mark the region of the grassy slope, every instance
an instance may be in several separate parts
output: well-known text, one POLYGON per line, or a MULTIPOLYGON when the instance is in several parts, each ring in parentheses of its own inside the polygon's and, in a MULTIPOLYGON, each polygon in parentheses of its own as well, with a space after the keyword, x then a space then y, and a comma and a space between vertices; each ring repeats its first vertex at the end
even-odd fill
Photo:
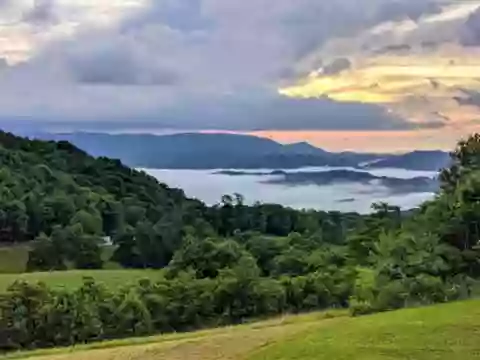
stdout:
POLYGON ((97 271, 73 270, 62 272, 46 272, 26 273, 26 266, 28 259, 29 244, 0 247, 0 292, 4 291, 7 287, 17 280, 23 280, 34 283, 37 282, 43 282, 50 286, 57 287, 62 287, 75 288, 82 285, 83 281, 83 277, 92 277, 98 282, 114 287, 136 282, 143 278, 148 278, 154 281, 159 279, 162 275, 162 271, 144 270, 121 270, 118 265, 107 261, 110 257, 112 252, 112 248, 105 248, 104 253, 104 257, 106 261, 106 269, 97 271))
POLYGON ((335 313, 333 319, 323 313, 278 319, 249 325, 198 332, 189 334, 171 335, 142 339, 125 340, 91 345, 74 349, 57 349, 24 354, 14 354, 5 359, 26 359, 30 357, 36 360, 129 360, 133 359, 152 360, 161 359, 165 360, 196 359, 208 360, 233 359, 258 360, 281 359, 391 360, 409 359, 422 360, 470 360, 480 358, 480 300, 471 301, 418 309, 413 309, 359 318, 348 318, 343 312, 335 313))
POLYGON ((15 353, 4 357, 0 356, 0 360, 23 360, 27 359, 38 360, 137 360, 178 360, 182 359, 197 360, 223 360, 244 358, 244 355, 268 344, 302 332, 323 323, 329 323, 325 319, 332 319, 332 321, 346 317, 347 311, 334 311, 297 316, 287 316, 261 322, 238 326, 228 327, 182 334, 173 334, 147 338, 139 338, 122 340, 86 345, 75 348, 65 349, 41 350, 28 353, 15 353))
POLYGON ((250 356, 250 360, 316 359, 320 360, 327 359, 383 360, 404 359, 427 360, 467 360, 480 358, 480 300, 444 305, 428 308, 412 309, 347 320, 312 330, 283 342, 274 344, 250 356))
POLYGON ((43 282, 49 286, 60 288, 58 287, 76 288, 82 285, 83 281, 83 277, 93 277, 98 283, 102 283, 110 287, 118 287, 132 283, 144 278, 148 278, 154 281, 159 279, 162 275, 162 271, 146 270, 70 270, 72 271, 54 272, 15 274, 0 274, 0 292, 4 291, 6 288, 16 280, 24 280, 32 283, 43 282))
MULTIPOLYGON (((23 244, 16 244, 8 246, 0 246, 0 274, 21 274, 27 272, 27 267, 29 252, 31 248, 31 243, 25 243, 23 244)), ((102 257, 105 263, 104 268, 112 270, 122 268, 119 264, 110 261, 114 251, 114 246, 105 246, 103 249, 102 257)))

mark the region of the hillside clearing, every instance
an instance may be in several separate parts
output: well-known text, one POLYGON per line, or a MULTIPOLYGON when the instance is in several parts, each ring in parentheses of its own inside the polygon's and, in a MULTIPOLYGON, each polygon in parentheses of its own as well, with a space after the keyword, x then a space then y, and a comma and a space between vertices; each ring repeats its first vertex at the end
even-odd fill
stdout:
POLYGON ((286 317, 258 323, 186 334, 167 335, 158 337, 107 342, 69 349, 60 349, 13 354, 1 359, 5 360, 31 358, 37 360, 154 360, 158 359, 171 360, 187 359, 218 360, 223 359, 278 360, 287 359, 394 360, 398 359, 433 360, 468 360, 480 358, 480 301, 476 300, 424 308, 404 310, 358 318, 345 317, 345 312, 325 313, 286 317))
POLYGON ((39 272, 19 274, 0 274, 0 292, 5 291, 11 284, 17 280, 24 281, 31 283, 43 282, 50 287, 57 288, 64 287, 62 288, 74 289, 80 287, 83 283, 83 277, 92 277, 97 283, 106 285, 107 287, 116 288, 137 282, 142 279, 146 278, 154 281, 159 280, 162 276, 163 271, 147 270, 71 270, 69 271, 47 272, 39 272))
POLYGON ((411 309, 346 320, 339 322, 333 322, 326 326, 311 329, 299 336, 293 337, 286 341, 278 342, 258 351, 247 359, 253 360, 322 359, 388 360, 401 359, 430 360, 467 360, 480 358, 480 300, 443 305, 427 308, 411 309))
MULTIPOLYGON (((0 246, 0 274, 19 274, 26 273, 29 254, 32 248, 32 243, 27 243, 23 244, 15 244, 7 246, 0 246)), ((102 258, 104 261, 104 269, 113 270, 121 269, 120 265, 110 261, 115 248, 114 246, 104 246, 102 249, 102 258)))

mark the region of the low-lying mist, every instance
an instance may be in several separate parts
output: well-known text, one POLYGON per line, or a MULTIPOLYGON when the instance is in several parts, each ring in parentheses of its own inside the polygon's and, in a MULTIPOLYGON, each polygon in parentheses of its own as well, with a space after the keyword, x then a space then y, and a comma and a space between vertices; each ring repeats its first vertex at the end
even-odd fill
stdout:
MULTIPOLYGON (((369 212, 372 203, 382 201, 407 209, 416 207, 423 202, 432 198, 435 194, 421 192, 405 194, 393 194, 389 189, 374 183, 368 184, 363 184, 352 182, 324 186, 312 185, 303 185, 293 186, 265 183, 270 179, 274 179, 276 175, 253 175, 233 176, 222 174, 212 170, 170 170, 148 169, 146 172, 172 187, 182 188, 188 196, 200 199, 206 203, 212 205, 219 202, 223 194, 241 193, 245 198, 246 203, 251 204, 257 201, 267 203, 277 203, 294 208, 303 209, 335 210, 345 212, 354 211, 362 213, 369 212)), ((376 169, 369 172, 374 175, 405 179, 417 177, 433 177, 437 174, 431 172, 424 172, 395 169, 376 169)), ((303 172, 310 171, 314 172, 332 170, 332 168, 309 168, 298 170, 303 172)))

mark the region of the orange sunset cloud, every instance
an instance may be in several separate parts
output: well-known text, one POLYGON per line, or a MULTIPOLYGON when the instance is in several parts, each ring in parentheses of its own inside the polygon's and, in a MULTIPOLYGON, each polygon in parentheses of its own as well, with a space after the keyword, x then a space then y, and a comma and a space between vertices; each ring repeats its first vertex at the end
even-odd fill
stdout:
POLYGON ((281 141, 291 142, 303 139, 332 150, 351 150, 382 151, 389 150, 400 151, 412 149, 451 148, 457 139, 472 131, 479 131, 480 111, 480 46, 464 46, 458 43, 458 36, 466 22, 480 7, 477 1, 445 7, 443 13, 425 17, 416 24, 407 21, 385 24, 369 30, 355 38, 336 40, 327 45, 316 55, 321 56, 327 54, 332 58, 348 59, 349 65, 332 72, 323 67, 311 71, 308 77, 279 89, 280 94, 293 98, 327 98, 339 102, 355 102, 377 105, 409 122, 414 128, 418 124, 418 130, 407 131, 349 132, 265 132, 260 134, 281 141), (376 49, 365 51, 365 44, 371 44, 376 49), (363 42, 363 48, 359 50, 359 44, 363 42), (427 42, 435 46, 425 46, 427 42))

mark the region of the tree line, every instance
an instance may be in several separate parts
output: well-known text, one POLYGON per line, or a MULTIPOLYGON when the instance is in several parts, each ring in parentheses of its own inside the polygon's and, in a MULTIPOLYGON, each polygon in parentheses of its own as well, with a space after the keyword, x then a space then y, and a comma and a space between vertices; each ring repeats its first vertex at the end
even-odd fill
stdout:
POLYGON ((112 259, 127 268, 147 268, 164 269, 164 279, 155 284, 145 280, 128 288, 108 290, 90 280, 76 291, 49 289, 42 285, 15 283, 0 299, 0 339, 8 339, 0 346, 3 350, 56 346, 172 331, 180 331, 241 322, 247 319, 288 312, 299 312, 335 307, 349 308, 355 315, 468 298, 480 274, 480 135, 476 134, 461 142, 452 154, 452 166, 439 174, 441 190, 434 199, 409 213, 384 203, 374 205, 372 214, 364 215, 314 211, 299 211, 272 204, 245 205, 241 196, 225 196, 219 205, 211 207, 185 197, 181 191, 170 189, 148 176, 124 167, 118 161, 92 158, 67 143, 40 142, 25 140, 4 133, 0 138, 2 157, 0 176, 2 213, 15 220, 2 227, 10 240, 26 241, 35 239, 29 262, 30 269, 61 270, 69 267, 102 268, 101 239, 110 235, 115 247, 112 259), (13 198, 26 213, 15 218, 10 212, 13 198), (20 218, 25 219, 23 228, 17 225, 20 218), (26 201, 35 193, 36 201, 26 201), (62 201, 51 201, 59 195, 62 201))

